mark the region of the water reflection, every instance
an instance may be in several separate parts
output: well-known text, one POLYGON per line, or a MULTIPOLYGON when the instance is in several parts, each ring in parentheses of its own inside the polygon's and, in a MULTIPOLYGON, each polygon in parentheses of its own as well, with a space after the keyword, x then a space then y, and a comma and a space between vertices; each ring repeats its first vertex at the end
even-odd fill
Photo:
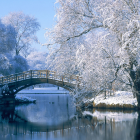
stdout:
POLYGON ((27 122, 33 123, 39 125, 39 124, 42 125, 52 126, 56 125, 57 126, 62 123, 67 122, 73 118, 75 116, 76 110, 73 103, 72 102, 69 97, 69 95, 64 95, 66 94, 60 95, 56 95, 58 94, 52 95, 45 95, 41 94, 43 95, 29 95, 33 98, 37 98, 36 105, 32 104, 27 106, 26 105, 18 106, 16 108, 16 113, 21 116, 25 119, 29 121, 27 122))
POLYGON ((135 140, 140 140, 140 110, 138 113, 138 117, 136 126, 135 131, 135 140))
POLYGON ((24 140, 46 140, 44 139, 51 140, 89 140, 93 139, 100 140, 116 140, 120 139, 125 140, 139 140, 140 136, 140 112, 129 111, 119 111, 117 112, 108 110, 104 111, 100 110, 94 110, 86 111, 86 115, 81 115, 85 112, 78 111, 74 106, 72 101, 68 95, 30 95, 32 98, 36 98, 37 100, 36 104, 23 105, 17 106, 0 106, 0 140, 19 140, 17 139, 24 140))
POLYGON ((1 120, 0 118, 1 121, 4 120, 6 121, 6 119, 9 123, 14 121, 14 116, 15 106, 14 105, 8 106, 2 106, 1 104, 0 109, 0 116, 1 120))
POLYGON ((100 138, 98 139, 113 140, 111 139, 115 140, 119 139, 126 140, 136 140, 140 138, 136 137, 136 133, 139 133, 140 127, 139 125, 138 124, 140 120, 139 119, 139 115, 138 117, 139 112, 132 111, 126 110, 127 111, 122 111, 104 110, 93 110, 93 112, 90 112, 86 111, 82 113, 84 114, 88 114, 85 116, 90 116, 90 117, 94 118, 94 124, 96 121, 96 126, 97 126, 95 131, 97 131, 97 135, 94 133, 95 140, 96 139, 100 138), (139 127, 137 127, 138 125, 139 127))

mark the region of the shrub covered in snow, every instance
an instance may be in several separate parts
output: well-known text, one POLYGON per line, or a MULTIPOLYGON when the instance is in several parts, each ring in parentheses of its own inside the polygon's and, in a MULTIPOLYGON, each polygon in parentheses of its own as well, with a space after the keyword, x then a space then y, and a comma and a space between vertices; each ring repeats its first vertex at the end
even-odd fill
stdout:
POLYGON ((16 95, 15 98, 15 102, 18 103, 35 103, 36 101, 36 99, 32 99, 28 97, 21 95, 16 95))

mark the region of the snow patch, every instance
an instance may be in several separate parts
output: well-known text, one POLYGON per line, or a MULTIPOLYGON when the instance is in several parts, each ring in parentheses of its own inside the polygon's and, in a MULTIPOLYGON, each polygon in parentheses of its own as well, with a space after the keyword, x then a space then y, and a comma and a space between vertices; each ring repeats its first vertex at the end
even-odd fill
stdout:
POLYGON ((138 102, 137 104, 137 99, 133 97, 133 93, 132 92, 124 91, 118 91, 116 92, 115 92, 113 96, 107 96, 105 100, 105 98, 104 94, 98 95, 95 99, 95 101, 94 98, 93 98, 88 101, 92 102, 93 100, 95 105, 101 104, 99 103, 103 103, 107 105, 115 104, 113 105, 120 104, 118 105, 130 104, 134 106, 137 106, 138 102))
POLYGON ((36 102, 36 99, 32 99, 28 97, 21 95, 16 95, 15 99, 16 103, 32 103, 36 102))

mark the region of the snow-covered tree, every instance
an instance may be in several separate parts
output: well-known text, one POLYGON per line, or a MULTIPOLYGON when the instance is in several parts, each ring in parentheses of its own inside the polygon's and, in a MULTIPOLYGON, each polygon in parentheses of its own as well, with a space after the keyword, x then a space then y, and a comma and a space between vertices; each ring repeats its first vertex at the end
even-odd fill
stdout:
POLYGON ((33 41, 37 41, 36 33, 39 29, 40 26, 36 18, 33 17, 25 14, 21 12, 13 12, 6 16, 1 19, 0 26, 0 65, 1 63, 0 72, 4 75, 8 75, 8 74, 21 72, 27 70, 28 70, 29 67, 26 58, 29 52, 29 49, 33 41))
POLYGON ((29 47, 30 47, 32 42, 35 41, 37 42, 36 32, 39 30, 40 25, 37 21, 37 19, 31 16, 27 15, 22 12, 13 12, 8 15, 2 18, 2 22, 6 25, 10 25, 9 24, 13 26, 14 27, 16 32, 17 32, 16 39, 16 43, 14 47, 15 53, 15 55, 20 55, 18 54, 25 56, 27 56, 29 47))
POLYGON ((0 20, 0 73, 4 75, 7 74, 9 74, 9 71, 11 67, 12 52, 16 43, 15 36, 16 38, 16 32, 14 28, 10 25, 4 25, 0 20))
POLYGON ((29 66, 26 59, 23 57, 19 55, 15 55, 12 61, 13 74, 14 73, 19 73, 25 71, 29 69, 29 66))
MULTIPOLYGON (((140 101, 139 97, 140 89, 139 90, 140 85, 139 74, 140 76, 139 58, 139 54, 140 40, 139 36, 140 30, 140 4, 139 0, 79 0, 56 0, 59 4, 57 11, 57 23, 53 30, 46 33, 50 38, 52 44, 57 44, 58 47, 55 54, 56 57, 49 56, 49 58, 53 58, 56 68, 61 65, 69 73, 70 69, 72 74, 75 71, 77 71, 79 75, 83 77, 82 85, 87 89, 84 91, 94 91, 98 92, 104 89, 108 88, 112 88, 112 84, 118 87, 117 83, 119 83, 123 86, 129 85, 133 90, 134 94, 135 92, 140 106, 140 101), (68 63, 70 64, 68 67, 68 63), (100 35, 97 34, 100 33, 100 35)), ((83 94, 78 93, 78 96, 84 97, 83 94)))

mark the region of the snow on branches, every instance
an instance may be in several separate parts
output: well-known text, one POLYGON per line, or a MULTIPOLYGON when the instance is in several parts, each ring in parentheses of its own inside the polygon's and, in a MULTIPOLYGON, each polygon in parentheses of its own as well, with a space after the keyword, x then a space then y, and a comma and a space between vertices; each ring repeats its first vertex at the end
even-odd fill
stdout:
POLYGON ((25 14, 21 12, 14 12, 4 17, 0 20, 0 65, 1 65, 0 69, 0 73, 4 75, 7 75, 12 73, 21 72, 29 69, 27 61, 25 57, 29 54, 29 49, 33 40, 37 42, 37 38, 35 34, 39 28, 40 26, 36 19, 36 18, 33 17, 25 14))
MULTIPOLYGON (((59 4, 56 15, 57 19, 57 23, 53 30, 47 32, 46 34, 49 36, 52 44, 56 44, 55 49, 51 56, 48 56, 54 65, 54 69, 57 69, 58 72, 77 74, 83 77, 82 84, 81 82, 82 90, 80 96, 84 98, 86 92, 91 92, 95 94, 103 89, 104 90, 114 88, 111 86, 115 85, 115 89, 124 89, 128 86, 132 87, 134 85, 133 72, 136 73, 136 69, 138 68, 140 60, 139 59, 140 50, 139 49, 140 46, 139 41, 140 41, 139 34, 139 25, 140 21, 139 10, 140 6, 138 0, 78 0, 57 0, 58 4, 59 4)), ((77 91, 77 95, 79 94, 77 91)))
POLYGON ((36 42, 38 41, 35 33, 39 30, 40 26, 40 25, 37 21, 37 19, 31 16, 27 15, 26 15, 22 12, 13 12, 8 15, 2 18, 2 22, 7 25, 9 24, 14 27, 15 30, 17 34, 16 37, 16 43, 14 48, 16 56, 17 55, 21 54, 25 56, 26 56, 29 48, 32 42, 32 41, 36 41, 36 42))

